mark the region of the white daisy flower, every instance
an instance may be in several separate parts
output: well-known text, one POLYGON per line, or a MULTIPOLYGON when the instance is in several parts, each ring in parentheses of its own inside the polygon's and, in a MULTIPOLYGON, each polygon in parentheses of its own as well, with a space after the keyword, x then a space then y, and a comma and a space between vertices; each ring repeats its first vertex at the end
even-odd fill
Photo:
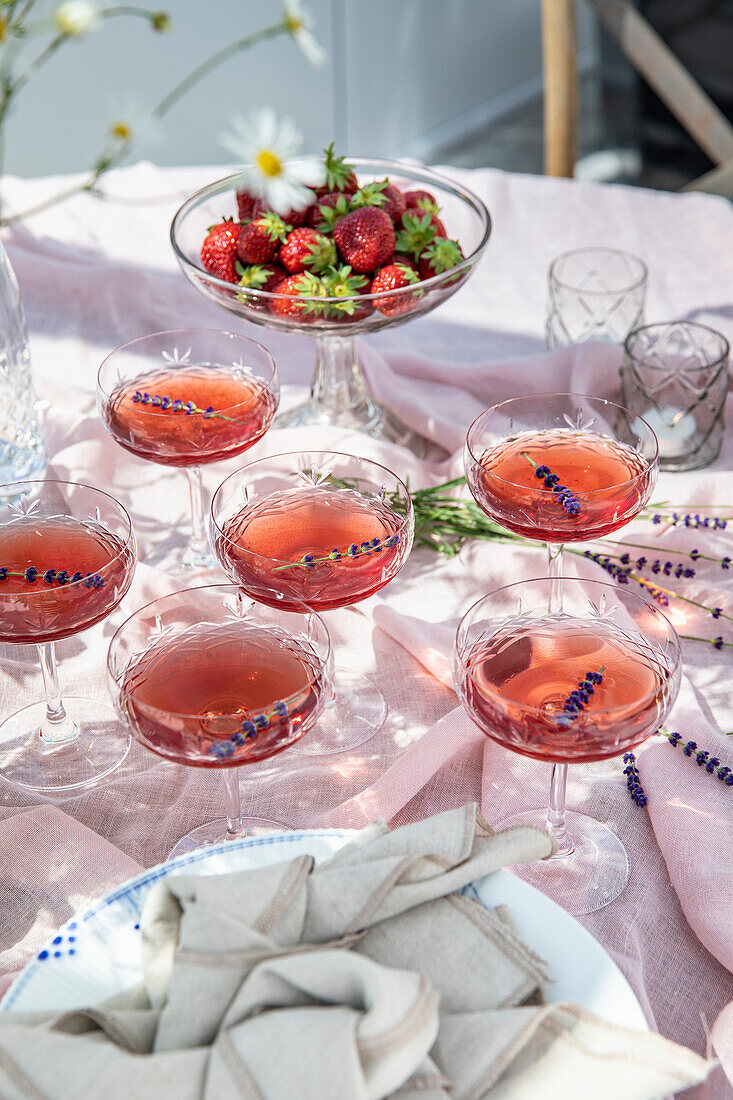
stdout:
POLYGON ((56 27, 59 32, 70 37, 77 37, 87 34, 95 28, 99 21, 99 10, 97 4, 90 0, 65 0, 57 8, 53 18, 56 27))
POLYGON ((283 13, 283 20, 287 29, 307 59, 315 66, 321 66, 325 61, 327 56, 326 52, 311 32, 313 21, 310 11, 302 7, 301 0, 286 0, 283 13))
POLYGON ((117 106, 108 132, 114 139, 123 143, 136 142, 138 151, 145 147, 151 147, 161 143, 163 131, 161 121, 148 110, 136 95, 125 93, 117 106))
POLYGON ((252 194, 263 200, 268 207, 280 214, 285 214, 289 211, 303 209, 314 202, 315 196, 311 188, 321 186, 326 180, 325 164, 317 158, 290 159, 297 153, 302 141, 302 135, 293 121, 287 118, 278 119, 272 107, 266 107, 246 118, 240 115, 232 116, 230 130, 219 137, 220 143, 245 165, 241 173, 243 186, 252 194))

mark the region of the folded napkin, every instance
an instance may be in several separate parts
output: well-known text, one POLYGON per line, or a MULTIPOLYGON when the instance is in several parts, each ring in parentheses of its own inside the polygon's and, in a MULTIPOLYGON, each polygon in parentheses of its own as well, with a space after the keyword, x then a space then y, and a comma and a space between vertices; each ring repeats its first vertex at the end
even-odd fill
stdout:
POLYGON ((614 1027, 573 1005, 541 1003, 540 986, 548 978, 542 961, 522 942, 505 908, 490 911, 459 891, 471 881, 507 865, 550 856, 553 841, 538 829, 520 827, 494 833, 470 805, 391 832, 378 821, 318 868, 309 856, 249 871, 215 877, 170 876, 152 888, 142 919, 144 985, 92 1009, 62 1013, 0 1016, 0 1095, 8 1100, 70 1100, 84 1094, 109 1100, 154 1095, 162 1100, 373 1100, 394 1095, 405 1100, 519 1100, 525 1096, 649 1100, 703 1081, 713 1064, 661 1037, 614 1027))

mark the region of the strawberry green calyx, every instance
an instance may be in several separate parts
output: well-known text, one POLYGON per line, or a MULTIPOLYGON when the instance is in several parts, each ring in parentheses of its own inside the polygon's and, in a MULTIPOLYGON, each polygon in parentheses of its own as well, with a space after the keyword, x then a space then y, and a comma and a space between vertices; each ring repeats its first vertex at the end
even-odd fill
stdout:
POLYGON ((219 225, 228 223, 240 225, 242 224, 238 220, 235 224, 235 219, 231 216, 227 216, 229 217, 224 217, 218 222, 208 226, 206 230, 207 234, 212 232, 219 225))
POLYGON ((432 224, 430 212, 426 212, 419 218, 405 213, 402 218, 402 229, 396 234, 396 250, 417 256, 421 255, 434 240, 436 235, 436 227, 432 224))
MULTIPOLYGON (((310 272, 304 272, 298 276, 297 297, 324 298, 330 296, 324 281, 316 275, 310 272)), ((302 303, 304 313, 308 313, 321 315, 328 312, 328 305, 324 303, 307 301, 302 303)))
POLYGON ((292 230, 293 227, 285 223, 282 218, 272 212, 266 212, 258 216, 255 220, 257 225, 262 227, 272 241, 277 241, 284 242, 287 236, 292 230))
POLYGON ((344 156, 335 156, 333 151, 334 147, 334 141, 324 151, 326 175, 326 185, 329 191, 343 191, 347 186, 354 173, 354 167, 346 162, 344 156))
POLYGON ((418 274, 410 267, 405 264, 398 263, 394 265, 402 274, 407 284, 414 284, 421 281, 418 274))
POLYGON ((366 184, 351 197, 350 204, 351 209, 357 209, 364 206, 383 206, 386 200, 383 193, 388 184, 388 180, 376 181, 366 184))
POLYGON ((337 252, 336 247, 332 239, 324 234, 322 234, 320 239, 311 245, 309 251, 309 255, 303 257, 302 263, 313 271, 311 272, 319 273, 336 263, 337 257, 337 252))
POLYGON ((249 265, 245 267, 238 260, 234 262, 236 271, 240 276, 239 285, 246 288, 257 289, 261 289, 272 276, 272 269, 264 265, 249 265))
POLYGON ((457 242, 448 238, 436 237, 419 258, 428 262, 435 274, 439 274, 454 267, 464 259, 463 253, 457 242))
POLYGON ((440 207, 437 202, 433 201, 428 198, 419 198, 416 203, 417 208, 436 215, 440 215, 440 207))
POLYGON ((330 303, 330 309, 340 314, 353 315, 355 308, 355 302, 350 299, 361 294, 368 281, 364 275, 353 273, 350 265, 331 266, 322 276, 322 281, 326 288, 329 297, 347 299, 342 302, 336 303, 330 303))
POLYGON ((324 203, 318 204, 318 216, 314 221, 314 227, 320 231, 326 233, 332 232, 335 225, 338 220, 350 212, 351 208, 347 195, 341 194, 333 204, 324 203))

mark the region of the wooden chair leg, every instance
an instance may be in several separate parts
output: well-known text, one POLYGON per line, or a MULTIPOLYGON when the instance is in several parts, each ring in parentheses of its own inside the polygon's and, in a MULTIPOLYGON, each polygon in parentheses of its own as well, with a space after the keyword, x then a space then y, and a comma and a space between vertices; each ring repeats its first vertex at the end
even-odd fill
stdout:
POLYGON ((544 109, 545 173, 551 176, 573 177, 577 155, 578 96, 577 92, 575 0, 542 0, 542 28, 544 109))

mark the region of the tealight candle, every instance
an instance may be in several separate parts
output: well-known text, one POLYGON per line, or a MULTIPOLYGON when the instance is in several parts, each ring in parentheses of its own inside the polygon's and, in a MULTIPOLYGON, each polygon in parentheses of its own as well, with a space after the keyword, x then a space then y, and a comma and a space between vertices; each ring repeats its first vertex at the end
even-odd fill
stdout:
POLYGON ((660 457, 665 458, 680 456, 685 454, 692 450, 692 442, 698 431, 694 416, 673 405, 660 410, 655 407, 650 407, 642 414, 644 419, 654 431, 658 439, 660 457))

